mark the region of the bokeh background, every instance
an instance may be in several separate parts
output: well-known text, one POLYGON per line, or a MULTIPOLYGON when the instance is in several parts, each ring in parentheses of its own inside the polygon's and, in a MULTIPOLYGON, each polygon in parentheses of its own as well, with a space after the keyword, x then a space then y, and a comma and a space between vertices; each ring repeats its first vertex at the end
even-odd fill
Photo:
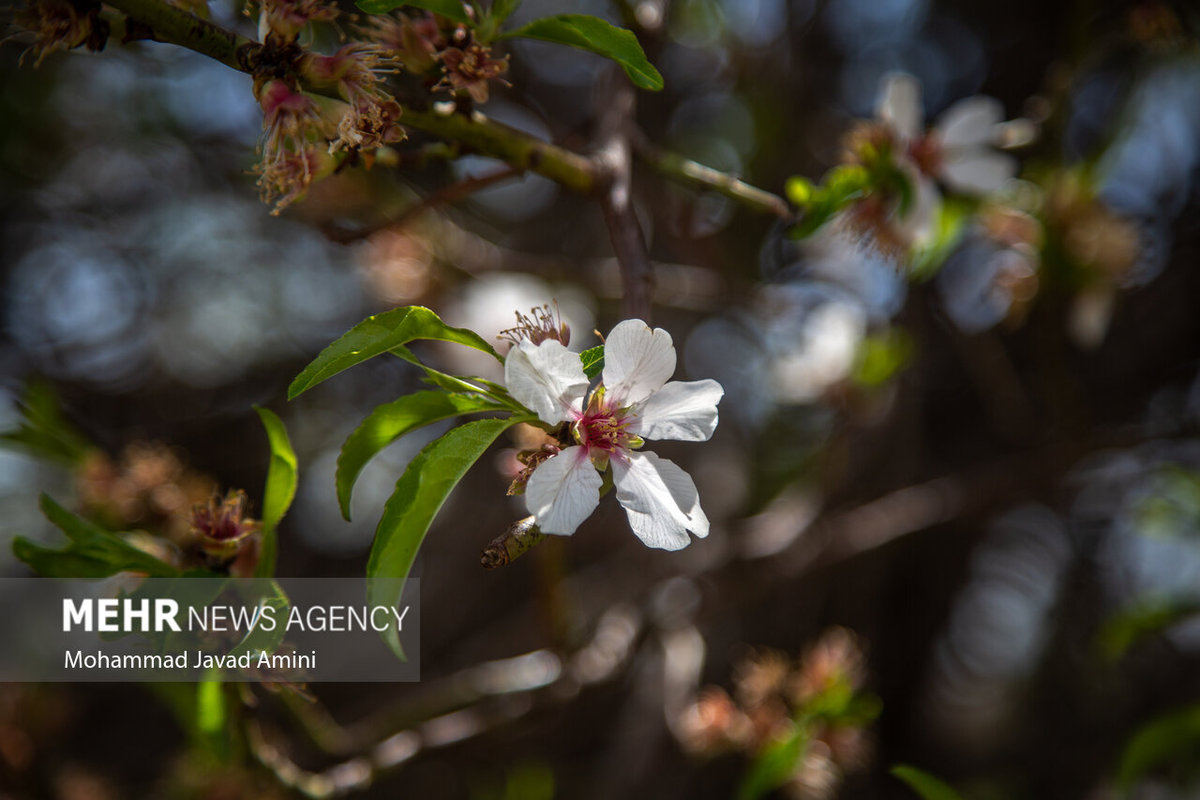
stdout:
MULTIPOLYGON (((222 761, 198 754, 178 688, 104 685, 0 686, 0 798, 270 797, 331 791, 366 797, 735 798, 764 761, 763 752, 721 745, 721 715, 747 714, 797 658, 849 677, 866 710, 852 726, 805 742, 778 797, 913 798, 889 769, 902 762, 935 773, 970 798, 1197 798, 1200 754, 1200 382, 1200 194, 1200 53, 1191 3, 884 0, 676 0, 639 9, 658 29, 642 41, 667 82, 661 94, 639 93, 637 123, 650 141, 779 193, 790 175, 817 177, 840 161, 846 130, 873 112, 883 75, 901 69, 921 79, 926 117, 979 92, 1040 123, 1040 138, 1020 152, 1028 191, 1043 191, 1085 169, 1123 241, 1080 232, 1082 247, 1131 246, 1135 256, 1099 293, 1051 286, 1022 295, 997 289, 995 247, 969 238, 931 279, 915 281, 867 242, 837 235, 797 243, 774 221, 637 168, 635 201, 655 265, 654 322, 673 333, 684 378, 716 377, 727 389, 713 442, 658 448, 695 475, 713 533, 679 554, 645 550, 611 500, 571 539, 550 541, 503 570, 483 571, 479 551, 524 510, 504 494, 514 443, 484 457, 440 513, 416 563, 424 592, 421 684, 311 686, 316 702, 252 689, 255 752, 222 761)), ((35 70, 18 39, 0 48, 0 427, 15 428, 30 380, 54 388, 66 418, 105 455, 81 470, 12 450, 0 451, 0 516, 5 534, 57 540, 36 507, 39 491, 83 509, 99 490, 127 529, 161 523, 215 483, 259 498, 269 451, 251 404, 267 405, 284 418, 300 458, 301 489, 281 532, 280 575, 361 575, 379 511, 408 460, 442 429, 414 433, 378 456, 359 481, 349 524, 338 513, 332 479, 341 442, 373 406, 421 386, 415 368, 375 359, 286 404, 286 384, 321 348, 366 315, 404 304, 425 305, 492 338, 520 311, 556 299, 580 350, 621 318, 620 278, 597 203, 533 176, 512 180, 394 225, 384 224, 421 196, 501 165, 477 156, 341 172, 278 218, 258 200, 251 169, 262 120, 247 77, 180 48, 148 44, 50 56, 35 70)), ((509 87, 494 86, 488 115, 578 150, 589 147, 606 61, 547 43, 513 42, 509 87)), ((577 10, 621 21, 608 3, 526 0, 518 18, 577 10)), ((452 347, 422 350, 428 362, 461 375, 488 368, 452 347)), ((239 6, 212 0, 215 21, 249 28, 239 6)), ((27 574, 4 546, 0 575, 27 574)))

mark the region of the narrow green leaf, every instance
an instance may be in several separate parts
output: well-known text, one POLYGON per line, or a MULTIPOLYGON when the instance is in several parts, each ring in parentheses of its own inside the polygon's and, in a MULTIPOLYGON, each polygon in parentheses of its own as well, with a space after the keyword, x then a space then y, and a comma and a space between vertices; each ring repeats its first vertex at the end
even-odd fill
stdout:
POLYGON ((289 400, 338 373, 350 367, 412 341, 422 339, 438 340, 457 343, 480 350, 502 361, 492 346, 476 333, 469 330, 447 326, 432 310, 418 306, 408 306, 372 316, 357 325, 322 351, 294 380, 287 391, 289 400))
POLYGON ((1117 786, 1126 796, 1141 778, 1150 772, 1172 764, 1194 767, 1200 760, 1200 705, 1195 705, 1155 718, 1137 730, 1125 747, 1121 755, 1117 772, 1117 786))
POLYGON ((564 14, 534 20, 522 27, 504 33, 498 38, 523 37, 558 43, 589 51, 613 60, 620 65, 634 84, 640 88, 655 91, 663 89, 663 78, 656 68, 649 62, 635 35, 627 29, 616 27, 604 20, 590 15, 574 14, 564 14))
POLYGON ((293 501, 298 483, 298 462, 282 419, 265 407, 255 406, 267 435, 271 453, 263 496, 262 543, 259 561, 255 571, 256 577, 268 577, 274 574, 277 549, 276 528, 293 501))
POLYGON ((369 460, 389 444, 413 430, 438 421, 473 412, 508 410, 503 406, 479 395, 459 393, 452 394, 436 390, 430 390, 408 395, 374 409, 345 441, 338 459, 335 482, 339 504, 344 518, 349 521, 352 491, 357 478, 369 460))
POLYGON ((418 8, 434 12, 457 22, 470 25, 472 20, 463 3, 458 0, 358 0, 356 4, 363 11, 370 14, 383 14, 402 6, 418 8))
POLYGON ((890 770, 891 774, 905 783, 924 800, 962 800, 961 796, 949 785, 937 778, 919 769, 906 765, 896 765, 890 770))
POLYGON ((805 755, 810 738, 808 726, 798 724, 791 734, 767 747, 754 761, 738 789, 737 800, 757 800, 785 783, 795 772, 798 764, 805 755))
POLYGON ((594 379, 602 371, 604 364, 604 345, 598 345, 580 353, 580 359, 584 369, 585 375, 590 379, 594 379))
MULTIPOLYGON (((499 436, 505 430, 524 418, 513 416, 508 418, 476 420, 454 428, 425 447, 411 462, 398 482, 379 522, 367 567, 367 578, 407 578, 417 552, 434 518, 452 491, 467 471, 499 436)), ((387 582, 373 582, 368 592, 370 605, 393 605, 398 596, 381 596, 390 592, 380 586, 387 582)), ((395 628, 390 627, 382 636, 399 657, 404 658, 395 628)))
POLYGON ((40 504, 44 515, 71 540, 64 549, 55 550, 38 545, 23 537, 15 537, 12 547, 14 555, 40 574, 49 577, 76 577, 87 578, 106 577, 124 571, 144 573, 153 577, 171 577, 179 574, 178 570, 130 544, 119 536, 103 529, 67 511, 47 495, 42 495, 40 504))

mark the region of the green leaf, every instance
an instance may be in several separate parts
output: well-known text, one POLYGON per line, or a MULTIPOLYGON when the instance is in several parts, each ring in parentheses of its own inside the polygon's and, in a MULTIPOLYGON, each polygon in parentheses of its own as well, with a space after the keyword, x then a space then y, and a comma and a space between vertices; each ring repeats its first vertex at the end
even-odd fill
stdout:
POLYGON ((896 765, 890 770, 891 774, 904 782, 924 800, 962 800, 961 796, 949 785, 937 778, 919 769, 906 765, 896 765))
POLYGON ((408 306, 372 316, 357 325, 322 351, 294 380, 287 391, 289 400, 338 373, 350 367, 412 341, 421 339, 438 340, 458 343, 487 353, 502 362, 501 358, 489 343, 472 331, 448 326, 431 310, 418 306, 408 306))
POLYGON ((593 379, 602 371, 604 364, 604 345, 599 345, 580 353, 580 359, 584 369, 585 374, 589 379, 593 379))
POLYGON ((1121 754, 1117 774, 1117 787, 1127 795, 1141 777, 1152 771, 1172 765, 1178 765, 1186 769, 1200 763, 1200 705, 1194 705, 1185 709, 1173 711, 1150 721, 1135 732, 1121 754))
POLYGON ((21 399, 22 420, 18 429, 0 434, 0 443, 23 451, 37 457, 72 465, 78 465, 94 447, 63 415, 58 397, 50 383, 36 379, 29 382, 21 399))
POLYGON ((458 0, 358 0, 356 4, 363 11, 370 14, 383 14, 402 6, 414 7, 434 12, 457 22, 470 25, 472 20, 463 3, 458 0))
POLYGON ((374 409, 345 441, 338 459, 335 482, 339 504, 344 518, 349 520, 352 490, 357 478, 370 459, 391 443, 411 431, 434 422, 473 412, 508 410, 503 406, 480 395, 459 393, 451 394, 441 391, 431 390, 408 395, 374 409))
POLYGON ((534 20, 522 27, 504 33, 498 38, 523 37, 558 43, 595 53, 617 62, 636 86, 643 89, 658 91, 663 88, 663 78, 656 68, 648 61, 636 37, 631 31, 617 27, 598 17, 579 14, 564 14, 534 20))
MULTIPOLYGON (((428 445, 413 459, 396 485, 377 527, 367 569, 367 578, 407 578, 417 552, 435 516, 462 477, 503 431, 526 418, 513 416, 508 418, 478 420, 456 427, 428 445)), ((382 596, 390 592, 373 582, 368 591, 370 605, 393 605, 398 597, 382 596)), ((396 654, 404 659, 395 628, 390 626, 382 635, 396 654)))
POLYGON ((180 574, 176 568, 131 545, 119 536, 103 529, 67 511, 47 495, 42 495, 40 505, 45 516, 69 537, 69 545, 58 551, 38 545, 23 537, 15 537, 12 547, 15 556, 43 576, 92 578, 107 577, 123 571, 143 573, 153 577, 172 577, 180 574))
POLYGON ((194 719, 196 740, 208 753, 219 758, 227 756, 229 748, 229 738, 226 727, 228 717, 223 683, 215 675, 208 679, 199 681, 196 686, 196 706, 194 719))
POLYGON ((782 785, 795 773, 798 764, 805 754, 810 737, 808 727, 804 725, 797 725, 794 731, 786 737, 769 745, 754 761, 738 789, 737 800, 756 800, 782 785))
POLYGON ((264 491, 262 544, 259 561, 255 570, 256 577, 268 577, 274 574, 277 549, 276 527, 294 500, 298 482, 298 462, 282 419, 267 408, 255 406, 268 438, 271 454, 264 491))

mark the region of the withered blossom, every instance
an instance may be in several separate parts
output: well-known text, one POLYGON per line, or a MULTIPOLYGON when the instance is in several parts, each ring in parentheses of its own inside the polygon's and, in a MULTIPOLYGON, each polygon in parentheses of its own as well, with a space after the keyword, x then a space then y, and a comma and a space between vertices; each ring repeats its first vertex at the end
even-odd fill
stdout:
POLYGON ((16 27, 33 34, 34 41, 21 57, 22 64, 29 53, 35 54, 34 67, 39 66, 49 54, 59 51, 65 51, 84 46, 93 51, 103 50, 109 35, 109 26, 99 15, 101 4, 87 0, 29 0, 15 13, 14 22, 16 27))
POLYGON ((227 559, 235 556, 246 539, 260 529, 259 521, 247 517, 248 499, 242 490, 230 490, 223 499, 215 492, 207 503, 195 506, 192 513, 192 530, 206 553, 217 558, 227 559))
POLYGON ((438 86, 442 88, 448 88, 454 91, 465 90, 477 104, 486 102, 489 96, 489 81, 498 78, 508 69, 508 56, 500 59, 493 58, 489 47, 473 42, 464 48, 452 47, 443 50, 440 55, 445 74, 438 86))

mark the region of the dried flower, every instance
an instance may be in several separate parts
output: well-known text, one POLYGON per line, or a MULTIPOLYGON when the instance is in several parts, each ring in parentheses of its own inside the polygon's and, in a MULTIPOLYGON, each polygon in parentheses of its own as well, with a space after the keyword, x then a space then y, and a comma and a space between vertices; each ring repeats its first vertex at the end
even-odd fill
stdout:
POLYGON ((333 171, 332 160, 318 151, 315 143, 324 141, 331 133, 329 124, 312 99, 283 80, 268 80, 256 86, 255 93, 264 112, 264 132, 260 145, 262 157, 255 170, 259 175, 258 185, 264 202, 276 201, 274 215, 304 195, 313 179, 333 171))
POLYGON ((46 57, 55 51, 65 51, 83 46, 92 51, 103 50, 109 35, 109 25, 99 17, 100 3, 87 0, 29 0, 23 7, 17 11, 14 20, 16 25, 34 35, 34 42, 21 57, 22 63, 27 53, 32 52, 36 55, 34 66, 39 66, 46 57))
POLYGON ((456 91, 466 90, 476 103, 485 103, 489 95, 488 81, 497 78, 508 69, 508 56, 501 59, 493 58, 489 47, 473 42, 464 48, 450 47, 441 52, 441 60, 446 74, 438 86, 456 91))
POLYGON ((259 530, 259 521, 247 518, 248 499, 242 490, 230 490, 222 501, 218 493, 214 493, 207 503, 193 507, 192 528, 206 553, 216 558, 228 559, 236 555, 247 537, 259 530))

